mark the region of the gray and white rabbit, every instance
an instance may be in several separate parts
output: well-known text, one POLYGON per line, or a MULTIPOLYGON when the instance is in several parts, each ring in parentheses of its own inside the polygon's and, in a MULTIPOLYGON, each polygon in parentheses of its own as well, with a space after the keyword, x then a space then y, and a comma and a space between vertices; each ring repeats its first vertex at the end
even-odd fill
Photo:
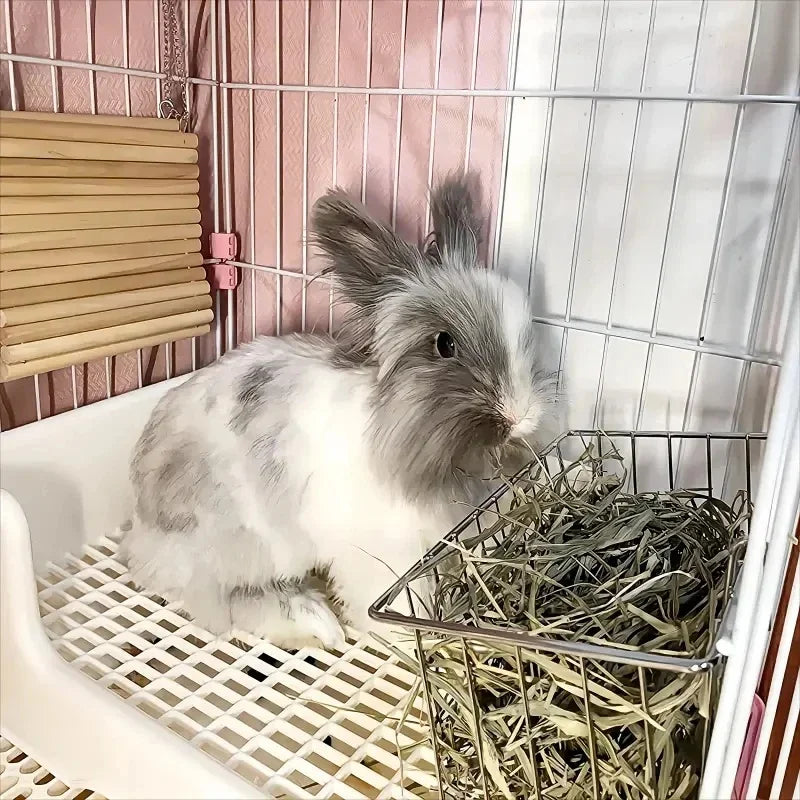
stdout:
POLYGON ((343 620, 364 631, 373 627, 367 608, 392 582, 463 516, 486 489, 481 480, 518 457, 553 402, 552 380, 538 368, 536 338, 526 294, 511 282, 478 264, 479 229, 470 177, 449 177, 432 195, 434 235, 425 253, 405 242, 337 189, 316 202, 312 219, 316 241, 330 263, 330 273, 353 311, 340 336, 298 335, 258 339, 193 375, 159 401, 135 449, 130 470, 136 502, 133 526, 122 544, 134 581, 172 601, 180 601, 198 623, 217 633, 243 629, 289 647, 315 639, 328 648, 343 645, 343 620))

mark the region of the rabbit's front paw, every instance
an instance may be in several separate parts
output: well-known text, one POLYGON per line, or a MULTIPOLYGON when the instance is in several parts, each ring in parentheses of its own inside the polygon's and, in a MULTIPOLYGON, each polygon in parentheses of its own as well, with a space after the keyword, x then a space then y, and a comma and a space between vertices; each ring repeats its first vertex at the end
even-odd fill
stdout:
POLYGON ((331 609, 324 595, 314 590, 303 589, 299 590, 290 586, 276 586, 273 582, 254 592, 235 592, 231 597, 231 609, 234 627, 265 638, 277 646, 293 650, 305 646, 320 644, 326 649, 343 649, 346 644, 345 634, 338 619, 331 609))
POLYGON ((307 630, 326 650, 336 649, 340 650, 346 648, 346 639, 344 631, 340 623, 323 596, 316 593, 309 593, 295 596, 292 603, 295 621, 298 628, 307 630))

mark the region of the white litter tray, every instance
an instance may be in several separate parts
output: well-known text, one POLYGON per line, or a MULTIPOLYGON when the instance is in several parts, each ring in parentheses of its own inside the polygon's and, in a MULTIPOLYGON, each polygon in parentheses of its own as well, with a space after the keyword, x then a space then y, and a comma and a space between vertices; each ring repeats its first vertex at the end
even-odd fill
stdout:
POLYGON ((347 650, 334 653, 308 648, 291 654, 253 637, 236 640, 220 639, 193 624, 178 608, 136 590, 119 560, 113 531, 129 514, 132 501, 126 478, 129 453, 154 403, 176 380, 2 434, 2 499, 0 523, 1 693, 3 746, 3 797, 69 796, 94 797, 217 798, 221 797, 360 798, 426 797, 436 783, 420 699, 408 708, 416 677, 400 658, 372 638, 349 636, 347 650))
POLYGON ((93 791, 66 785, 47 768, 25 753, 6 739, 0 737, 0 800, 50 800, 54 797, 58 800, 105 800, 103 796, 93 791))

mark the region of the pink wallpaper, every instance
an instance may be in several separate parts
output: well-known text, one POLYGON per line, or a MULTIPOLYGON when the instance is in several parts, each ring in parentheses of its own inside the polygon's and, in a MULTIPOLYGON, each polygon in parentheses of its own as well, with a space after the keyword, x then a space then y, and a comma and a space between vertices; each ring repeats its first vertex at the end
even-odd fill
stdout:
MULTIPOLYGON (((303 279, 303 263, 309 276, 321 269, 317 256, 303 245, 304 212, 333 181, 359 196, 364 192, 369 207, 414 242, 424 236, 429 168, 436 175, 468 164, 482 174, 486 218, 493 221, 500 181, 505 99, 496 97, 433 97, 426 95, 328 93, 313 88, 336 86, 336 19, 339 12, 338 86, 431 89, 435 83, 439 2, 428 0, 175 0, 182 19, 188 17, 189 75, 210 83, 192 83, 193 126, 200 138, 201 202, 204 230, 214 231, 216 194, 221 231, 229 217, 240 241, 239 259, 267 269, 243 269, 233 306, 235 339, 302 329, 304 302, 306 330, 328 330, 330 289, 323 282, 303 279), (249 70, 248 23, 253 34, 252 79, 249 70), (311 87, 310 91, 276 91, 275 86, 311 87), (245 88, 220 87, 219 83, 246 84, 245 88), (218 108, 216 134, 213 109, 215 94, 218 108), (251 103, 254 135, 250 137, 251 103), (366 172, 363 167, 366 130, 366 172)), ((157 108, 157 80, 151 77, 51 65, 51 59, 125 67, 124 15, 127 19, 128 67, 152 73, 160 66, 153 21, 159 0, 53 0, 54 53, 50 54, 46 0, 5 0, 11 27, 0 9, 0 52, 48 59, 44 64, 0 61, 0 108, 35 110, 118 114, 155 115, 157 108)), ((43 417, 138 387, 138 355, 131 353, 109 359, 77 366, 74 384, 70 368, 38 377, 40 411, 43 417)), ((439 86, 444 89, 471 88, 477 0, 445 0, 443 10, 439 86)), ((505 88, 512 9, 511 0, 481 0, 475 88, 505 88)), ((37 419, 35 379, 28 378, 0 386, 0 418, 4 430, 37 419)), ((192 342, 142 351, 142 380, 148 384, 192 369, 192 342)), ((213 334, 196 342, 197 365, 208 363, 217 354, 213 334)), ((222 295, 219 324, 226 329, 228 300, 222 295)), ((486 241, 493 242, 492 222, 487 222, 486 241)))

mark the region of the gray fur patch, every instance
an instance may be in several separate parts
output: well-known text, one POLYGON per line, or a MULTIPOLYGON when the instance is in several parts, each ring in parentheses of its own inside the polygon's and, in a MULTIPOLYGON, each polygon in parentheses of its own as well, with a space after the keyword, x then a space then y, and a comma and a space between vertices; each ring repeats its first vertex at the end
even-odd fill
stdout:
POLYGON ((190 440, 186 440, 172 450, 158 472, 157 481, 164 484, 170 484, 181 483, 191 485, 196 488, 204 488, 209 478, 209 465, 204 453, 196 442, 190 440))
POLYGON ((256 600, 268 594, 274 595, 283 614, 289 619, 293 618, 291 611, 291 600, 296 597, 315 593, 324 596, 331 610, 341 622, 347 623, 344 613, 344 606, 330 572, 330 564, 318 564, 301 576, 285 576, 276 578, 261 586, 238 586, 231 591, 231 599, 238 598, 256 600))
POLYGON ((336 365, 342 364, 347 369, 354 363, 360 365, 369 360, 378 307, 381 301, 400 287, 403 278, 417 274, 426 267, 426 261, 420 251, 396 235, 391 229, 375 220, 362 206, 349 198, 340 190, 332 190, 315 202, 312 214, 312 226, 315 243, 328 260, 329 266, 326 272, 332 275, 344 299, 355 305, 355 309, 344 321, 339 339, 347 338, 349 345, 337 354, 336 365))
POLYGON ((167 452, 157 469, 146 470, 142 468, 143 453, 135 462, 133 473, 138 483, 137 514, 144 522, 168 533, 179 532, 185 533, 194 530, 198 523, 194 509, 212 502, 219 489, 212 478, 208 460, 201 448, 195 441, 183 440, 167 452))
POLYGON ((431 193, 431 210, 433 226, 432 239, 426 250, 426 256, 438 263, 446 263, 451 266, 471 267, 477 264, 482 224, 477 212, 480 202, 479 184, 476 175, 453 173, 446 178, 431 193))
MULTIPOLYGON (((326 334, 288 334, 281 338, 290 341, 294 355, 303 357, 318 363, 323 363, 338 369, 351 369, 365 367, 369 358, 369 354, 359 350, 359 341, 354 341, 348 334, 348 328, 338 330, 336 339, 326 334)), ((288 389, 289 382, 285 376, 281 376, 281 389, 288 389)))
POLYGON ((156 523, 164 532, 180 532, 185 533, 196 529, 197 525, 197 518, 194 513, 183 513, 171 514, 162 510, 156 514, 156 523))
POLYGON ((332 190, 316 201, 312 214, 312 224, 316 243, 330 261, 330 270, 341 286, 347 299, 365 309, 373 308, 384 294, 387 282, 407 274, 418 272, 423 265, 420 252, 376 220, 362 207, 340 190, 332 190))
POLYGON ((133 485, 139 485, 143 477, 142 472, 142 464, 147 455, 152 451, 158 440, 168 432, 165 428, 165 421, 169 412, 170 392, 159 401, 145 426, 136 446, 131 463, 130 474, 133 485))
POLYGON ((360 334, 355 330, 353 325, 347 325, 341 330, 336 342, 329 355, 329 364, 338 369, 357 369, 370 365, 373 361, 371 352, 367 343, 371 341, 373 335, 365 332, 360 334))
POLYGON ((257 464, 259 473, 267 485, 275 487, 281 484, 285 477, 286 471, 286 465, 283 459, 277 454, 278 444, 277 438, 280 430, 274 430, 269 433, 255 439, 250 448, 250 453, 257 464))
POLYGON ((267 386, 274 376, 274 367, 269 364, 255 364, 239 380, 235 400, 236 405, 229 423, 232 430, 239 434, 243 433, 259 412, 266 401, 266 392, 267 386))
POLYGON ((431 199, 434 230, 424 258, 418 249, 404 241, 386 226, 378 222, 359 204, 351 200, 340 190, 331 191, 317 201, 313 209, 312 226, 316 243, 329 260, 328 271, 332 274, 344 298, 355 305, 355 310, 345 316, 337 336, 337 344, 331 359, 332 366, 344 369, 375 365, 374 340, 380 304, 393 294, 402 293, 407 280, 423 279, 435 263, 446 262, 450 267, 470 268, 476 265, 482 223, 477 211, 479 204, 479 186, 476 174, 453 174, 446 179, 433 191, 431 199))

